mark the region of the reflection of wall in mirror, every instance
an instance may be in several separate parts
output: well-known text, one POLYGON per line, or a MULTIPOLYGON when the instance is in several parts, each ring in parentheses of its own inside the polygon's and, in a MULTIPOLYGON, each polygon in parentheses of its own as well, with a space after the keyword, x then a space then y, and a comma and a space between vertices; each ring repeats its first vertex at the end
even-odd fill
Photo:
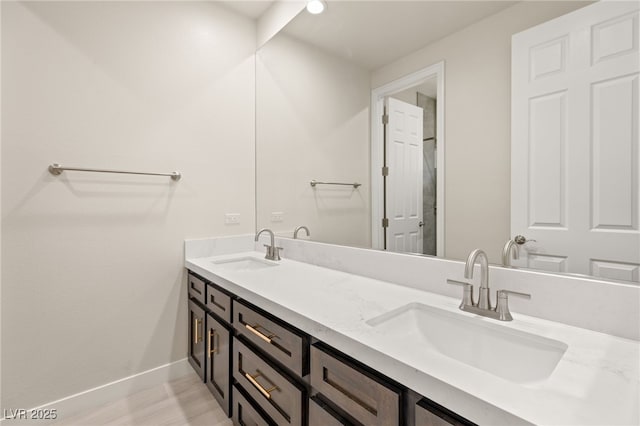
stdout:
POLYGON ((267 227, 287 235, 292 234, 295 227, 304 224, 310 228, 313 240, 356 246, 370 247, 369 144, 368 124, 369 120, 370 76, 368 71, 347 61, 280 33, 263 46, 257 53, 257 95, 257 136, 256 141, 257 159, 257 228, 267 227), (358 182, 364 185, 357 189, 347 186, 319 186, 312 188, 309 183, 313 179, 332 182, 358 182), (271 222, 271 212, 284 212, 281 222, 271 222))
POLYGON ((446 206, 445 229, 445 254, 447 258, 464 259, 472 249, 480 247, 485 249, 492 263, 499 263, 501 247, 510 235, 510 84, 511 36, 515 33, 567 13, 592 2, 521 2, 372 72, 372 87, 379 87, 398 78, 438 62, 445 60, 445 97, 446 169, 445 186, 446 206))

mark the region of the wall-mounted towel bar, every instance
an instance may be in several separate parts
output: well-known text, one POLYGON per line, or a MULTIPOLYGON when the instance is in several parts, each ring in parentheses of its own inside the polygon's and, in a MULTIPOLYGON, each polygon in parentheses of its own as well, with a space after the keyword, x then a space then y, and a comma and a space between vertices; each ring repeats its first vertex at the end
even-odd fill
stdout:
POLYGON ((316 187, 316 185, 336 185, 353 186, 353 188, 357 188, 362 185, 359 183, 348 183, 328 182, 323 182, 314 180, 310 180, 310 184, 312 187, 316 187))
POLYGON ((106 173, 129 174, 142 175, 165 176, 169 176, 172 180, 177 181, 181 179, 181 173, 176 171, 169 173, 159 173, 143 172, 123 171, 103 169, 82 168, 66 167, 56 163, 50 165, 48 169, 51 174, 56 175, 60 175, 64 171, 76 171, 91 172, 106 173))

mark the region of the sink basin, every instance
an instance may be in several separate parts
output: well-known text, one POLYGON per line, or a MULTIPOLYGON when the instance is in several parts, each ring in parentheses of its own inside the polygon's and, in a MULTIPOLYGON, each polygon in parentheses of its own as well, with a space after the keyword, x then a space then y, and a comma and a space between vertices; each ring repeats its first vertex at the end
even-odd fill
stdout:
POLYGON ((507 327, 502 324, 487 322, 494 321, 464 315, 417 303, 412 303, 371 319, 366 322, 381 331, 386 331, 412 346, 434 351, 460 362, 513 382, 524 384, 540 381, 549 377, 564 354, 568 347, 565 343, 507 327))
POLYGON ((243 257, 229 259, 217 260, 212 261, 213 264, 227 271, 251 271, 260 270, 276 266, 279 264, 270 261, 254 257, 247 256, 243 257))

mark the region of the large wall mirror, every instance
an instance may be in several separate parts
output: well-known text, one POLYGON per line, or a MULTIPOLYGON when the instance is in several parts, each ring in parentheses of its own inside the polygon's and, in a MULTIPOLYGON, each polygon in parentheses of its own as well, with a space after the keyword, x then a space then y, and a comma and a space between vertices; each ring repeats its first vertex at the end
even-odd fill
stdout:
POLYGON ((343 1, 329 2, 324 14, 312 15, 304 10, 256 52, 256 108, 257 228, 267 227, 290 238, 298 225, 308 226, 313 241, 441 256, 462 261, 473 248, 484 248, 493 264, 501 264, 503 244, 511 238, 511 35, 589 5, 593 2, 567 1, 541 2, 467 1, 343 1), (394 202, 420 212, 408 226, 418 232, 399 229, 383 232, 383 218, 394 215, 394 202), (382 164, 405 171, 395 181, 385 179, 382 164), (378 112, 385 107, 386 128, 378 112))

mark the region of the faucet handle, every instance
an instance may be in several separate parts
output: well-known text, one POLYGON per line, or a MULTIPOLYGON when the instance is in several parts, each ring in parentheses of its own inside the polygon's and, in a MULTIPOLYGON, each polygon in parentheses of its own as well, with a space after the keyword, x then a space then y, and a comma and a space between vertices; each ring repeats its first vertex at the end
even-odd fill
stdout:
POLYGON ((518 292, 507 290, 497 290, 497 300, 496 312, 498 315, 498 319, 504 321, 509 321, 514 320, 509 310, 508 303, 508 295, 510 294, 516 296, 522 297, 527 299, 531 299, 531 295, 526 293, 518 292))
POLYGON ((280 259, 281 261, 280 252, 282 250, 284 250, 284 248, 276 246, 277 247, 273 247, 273 260, 279 261, 280 259))
POLYGON ((280 255, 280 250, 284 250, 284 248, 275 246, 267 245, 269 244, 264 244, 264 247, 266 247, 266 254, 265 258, 269 260, 272 260, 277 261, 281 260, 280 255))
POLYGON ((502 289, 497 291, 497 296, 507 298, 509 294, 510 294, 523 297, 527 299, 531 299, 531 294, 502 289))
POLYGON ((473 287, 471 283, 459 281, 455 280, 447 279, 447 283, 457 285, 463 286, 463 297, 460 306, 461 309, 466 306, 474 306, 473 299, 473 287))

